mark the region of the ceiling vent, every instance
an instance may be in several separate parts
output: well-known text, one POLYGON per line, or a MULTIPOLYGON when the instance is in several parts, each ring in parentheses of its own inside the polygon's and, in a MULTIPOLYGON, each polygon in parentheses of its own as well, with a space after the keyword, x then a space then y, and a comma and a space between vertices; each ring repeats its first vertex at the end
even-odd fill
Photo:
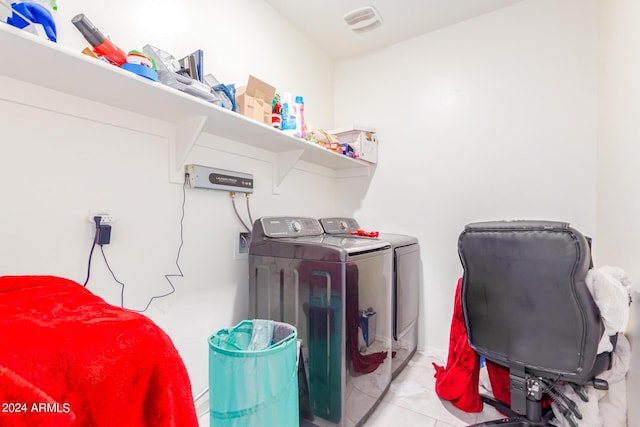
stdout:
POLYGON ((368 31, 378 27, 382 24, 382 19, 378 11, 372 6, 366 6, 351 11, 343 16, 343 18, 353 31, 359 33, 368 31))

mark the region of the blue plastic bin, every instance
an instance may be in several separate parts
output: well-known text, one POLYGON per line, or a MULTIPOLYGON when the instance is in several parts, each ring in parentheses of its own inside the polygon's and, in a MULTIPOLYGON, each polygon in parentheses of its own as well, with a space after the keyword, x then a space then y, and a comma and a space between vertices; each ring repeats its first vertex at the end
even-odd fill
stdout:
POLYGON ((209 338, 210 427, 299 427, 299 414, 297 364, 297 330, 287 323, 273 322, 273 336, 270 344, 264 350, 249 350, 255 321, 244 320, 232 328, 220 330, 209 338))

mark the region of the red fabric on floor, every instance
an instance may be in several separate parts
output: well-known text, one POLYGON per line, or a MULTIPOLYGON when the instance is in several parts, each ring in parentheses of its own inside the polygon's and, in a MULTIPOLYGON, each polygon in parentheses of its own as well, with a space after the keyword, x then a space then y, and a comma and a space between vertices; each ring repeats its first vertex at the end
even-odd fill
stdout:
POLYGON ((197 423, 190 381, 183 362, 169 337, 147 317, 110 305, 77 283, 63 278, 48 276, 21 276, 17 277, 0 277, 0 396, 0 402, 26 402, 27 411, 19 413, 0 412, 0 426, 119 427, 155 426, 170 427, 197 427, 197 423), (45 410, 34 411, 33 402, 45 410))
MULTIPOLYGON (((458 279, 454 302, 454 309, 450 332, 450 343, 446 368, 433 363, 435 369, 436 387, 436 392, 440 398, 449 401, 458 408, 466 412, 478 412, 482 410, 482 404, 479 391, 479 379, 480 363, 478 354, 470 347, 463 316, 461 296, 462 278, 458 279)), ((510 373, 508 368, 485 359, 489 378, 494 398, 510 406, 511 401, 510 386, 510 373)), ((551 402, 550 398, 544 398, 541 403, 543 408, 549 407, 551 402)))
POLYGON ((480 367, 479 357, 469 345, 463 315, 461 301, 461 293, 462 277, 458 281, 455 294, 453 315, 451 323, 449 349, 446 368, 433 363, 436 370, 435 376, 436 380, 435 388, 438 396, 442 399, 450 401, 456 407, 467 412, 479 412, 483 410, 478 388, 480 367))

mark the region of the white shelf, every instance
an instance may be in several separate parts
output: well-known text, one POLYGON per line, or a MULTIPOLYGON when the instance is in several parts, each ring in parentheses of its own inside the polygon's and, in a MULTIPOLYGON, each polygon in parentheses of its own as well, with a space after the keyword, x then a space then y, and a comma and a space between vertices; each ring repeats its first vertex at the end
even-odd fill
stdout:
POLYGON ((273 152, 277 154, 274 169, 276 187, 299 159, 334 170, 361 169, 368 175, 368 163, 335 153, 307 141, 285 134, 278 130, 174 89, 165 86, 158 82, 154 82, 67 48, 0 22, 0 48, 4 65, 0 73, 5 76, 107 105, 176 124, 176 134, 171 143, 173 156, 169 160, 173 172, 181 175, 185 160, 199 136, 203 132, 273 152))

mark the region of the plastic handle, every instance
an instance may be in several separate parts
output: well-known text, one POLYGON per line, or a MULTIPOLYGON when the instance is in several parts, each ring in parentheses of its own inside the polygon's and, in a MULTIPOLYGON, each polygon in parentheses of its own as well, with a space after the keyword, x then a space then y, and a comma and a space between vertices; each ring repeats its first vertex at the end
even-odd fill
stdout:
POLYGON ((81 13, 72 18, 71 22, 72 22, 85 38, 93 47, 101 45, 105 40, 106 38, 97 28, 85 15, 81 13))

